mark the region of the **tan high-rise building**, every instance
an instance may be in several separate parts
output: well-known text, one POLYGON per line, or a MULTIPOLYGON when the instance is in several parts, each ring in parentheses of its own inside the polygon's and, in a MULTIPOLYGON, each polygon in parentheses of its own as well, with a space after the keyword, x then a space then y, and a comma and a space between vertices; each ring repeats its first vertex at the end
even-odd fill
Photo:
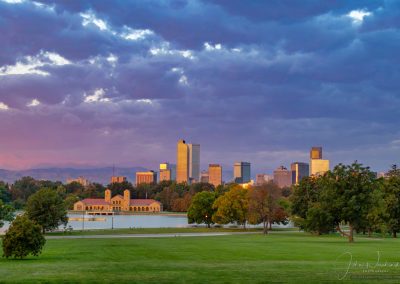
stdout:
POLYGON ((176 179, 177 183, 189 182, 189 150, 188 146, 185 141, 186 140, 179 140, 177 144, 177 154, 176 175, 176 179))
POLYGON ((235 162, 234 165, 234 182, 237 183, 241 184, 242 183, 246 183, 250 182, 251 178, 251 168, 250 170, 251 164, 248 162, 235 162))
POLYGON ((322 147, 312 147, 310 153, 310 159, 322 159, 322 147))
POLYGON ((112 176, 111 179, 111 183, 122 183, 127 181, 127 177, 123 176, 112 176))
POLYGON ((188 183, 193 182, 200 182, 200 144, 186 144, 185 140, 179 140, 177 146, 177 153, 176 176, 176 180, 178 184, 184 182, 188 183))
POLYGON ((209 174, 209 183, 214 185, 214 187, 216 187, 222 184, 222 168, 220 165, 216 164, 211 164, 210 163, 208 172, 209 174))
POLYGON ((143 184, 149 184, 156 183, 157 181, 157 173, 153 171, 148 171, 146 172, 136 172, 136 185, 143 184))
POLYGON ((322 175, 330 169, 329 160, 323 160, 322 157, 322 147, 312 147, 311 151, 310 152, 310 165, 309 170, 310 176, 315 176, 322 175))
POLYGON ((315 176, 322 175, 328 171, 329 171, 330 167, 329 160, 315 159, 311 159, 310 162, 310 176, 314 175, 315 176))

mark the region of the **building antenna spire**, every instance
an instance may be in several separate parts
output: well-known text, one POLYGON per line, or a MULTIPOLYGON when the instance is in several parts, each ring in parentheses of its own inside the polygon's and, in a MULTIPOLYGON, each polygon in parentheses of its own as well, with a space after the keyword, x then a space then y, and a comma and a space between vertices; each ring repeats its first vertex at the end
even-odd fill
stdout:
POLYGON ((115 164, 113 164, 113 170, 112 175, 114 178, 115 174, 115 164))

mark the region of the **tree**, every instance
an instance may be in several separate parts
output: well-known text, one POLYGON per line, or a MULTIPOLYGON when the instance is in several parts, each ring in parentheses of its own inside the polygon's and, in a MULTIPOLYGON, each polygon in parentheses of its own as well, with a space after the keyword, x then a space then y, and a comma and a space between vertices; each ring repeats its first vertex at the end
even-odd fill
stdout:
POLYGON ((11 202, 11 195, 9 191, 9 187, 8 184, 7 184, 2 181, 0 181, 0 201, 1 199, 4 203, 8 203, 11 202))
POLYGON ((30 254, 37 256, 40 254, 45 243, 45 239, 41 231, 42 229, 40 225, 36 224, 30 220, 25 214, 21 216, 17 216, 15 220, 12 222, 3 239, 3 257, 9 258, 10 257, 19 258, 21 259, 25 257, 30 254))
POLYGON ((0 200, 0 228, 4 226, 4 222, 2 221, 6 221, 10 222, 13 220, 14 216, 14 209, 12 206, 5 204, 0 200))
POLYGON ((302 179, 298 185, 294 186, 293 194, 290 196, 292 220, 306 231, 318 234, 318 235, 331 232, 340 221, 339 218, 335 218, 332 216, 338 216, 338 212, 331 213, 334 211, 330 194, 329 189, 334 187, 331 185, 332 181, 324 175, 322 176, 313 176, 302 179))
POLYGON ((301 228, 306 230, 305 225, 305 220, 307 217, 307 213, 309 209, 313 206, 313 204, 319 200, 319 195, 320 191, 317 184, 317 178, 311 177, 306 177, 301 180, 299 184, 294 186, 292 194, 289 199, 291 203, 291 212, 292 218, 295 222, 301 228))
POLYGON ((322 207, 320 203, 317 202, 312 204, 312 205, 308 210, 306 216, 305 222, 304 223, 304 227, 310 232, 314 232, 318 235, 331 232, 334 230, 334 225, 332 216, 324 209, 322 207))
POLYGON ((175 192, 174 188, 170 187, 165 187, 161 192, 156 195, 156 199, 162 203, 163 207, 163 209, 167 211, 171 211, 172 209, 173 203, 175 199, 179 198, 179 194, 176 192, 175 192))
POLYGON ((397 234, 400 230, 400 169, 397 168, 397 165, 393 165, 391 170, 388 173, 388 178, 383 181, 383 185, 382 189, 383 193, 383 199, 385 204, 386 210, 386 214, 385 222, 387 225, 388 229, 392 234, 395 239, 397 234))
POLYGON ((249 190, 249 213, 248 218, 250 224, 258 224, 263 223, 263 230, 264 234, 268 234, 268 225, 272 216, 271 208, 272 206, 272 199, 270 195, 266 186, 261 186, 257 187, 251 187, 249 190))
POLYGON ((55 190, 45 188, 40 190, 36 193, 29 197, 26 207, 26 213, 29 218, 38 224, 42 226, 43 233, 47 230, 52 230, 58 228, 61 224, 66 225, 68 220, 66 208, 63 199, 59 196, 55 190))
POLYGON ((332 172, 328 171, 322 180, 324 181, 321 203, 323 203, 324 209, 337 219, 335 220, 337 230, 343 235, 348 237, 350 243, 354 241, 354 228, 366 226, 368 214, 373 207, 373 192, 376 188, 375 175, 369 169, 369 167, 364 167, 355 161, 352 165, 347 165, 340 164, 336 166, 332 172), (341 222, 349 224, 349 234, 345 233, 340 227, 341 222))
POLYGON ((193 198, 190 206, 188 210, 188 223, 190 224, 195 223, 199 224, 203 223, 207 224, 207 227, 210 228, 210 225, 213 224, 212 217, 216 211, 213 205, 216 199, 216 193, 207 191, 203 191, 196 194, 193 198))
POLYGON ((247 189, 244 189, 238 185, 236 185, 231 187, 231 189, 223 195, 217 198, 213 206, 216 211, 212 218, 213 223, 226 224, 235 222, 239 225, 243 225, 245 229, 248 216, 248 193, 247 189))
POLYGON ((13 201, 18 201, 15 203, 19 204, 24 205, 29 197, 31 195, 40 189, 39 181, 38 181, 31 177, 23 177, 19 180, 15 181, 13 185, 10 190, 11 195, 13 201))

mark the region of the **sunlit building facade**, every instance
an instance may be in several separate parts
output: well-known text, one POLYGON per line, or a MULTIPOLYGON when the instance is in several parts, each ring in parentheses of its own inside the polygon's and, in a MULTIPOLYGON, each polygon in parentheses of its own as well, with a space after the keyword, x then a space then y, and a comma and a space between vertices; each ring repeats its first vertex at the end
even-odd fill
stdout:
POLYGON ((234 182, 239 183, 246 183, 250 182, 251 178, 251 164, 248 162, 236 162, 234 165, 234 182))
POLYGON ((167 163, 161 163, 159 169, 159 181, 168 181, 175 180, 176 178, 176 167, 174 164, 170 164, 166 162, 167 163))
POLYGON ((136 185, 145 184, 152 184, 157 182, 157 173, 153 171, 149 171, 145 172, 136 172, 136 185))
POLYGON ((209 183, 214 185, 214 187, 216 187, 222 184, 222 167, 218 164, 211 164, 210 163, 208 172, 209 174, 209 183))
POLYGON ((111 183, 122 183, 127 181, 127 177, 123 176, 112 176, 111 179, 111 183))
POLYGON ((329 160, 323 160, 322 157, 323 157, 322 152, 322 147, 312 147, 311 151, 310 152, 310 163, 309 172, 310 176, 317 176, 322 175, 328 171, 329 171, 330 167, 330 165, 329 160))
POLYGON ((189 179, 189 150, 188 146, 185 141, 186 140, 179 140, 177 144, 177 153, 176 174, 176 179, 177 183, 181 183, 185 182, 188 183, 189 179))

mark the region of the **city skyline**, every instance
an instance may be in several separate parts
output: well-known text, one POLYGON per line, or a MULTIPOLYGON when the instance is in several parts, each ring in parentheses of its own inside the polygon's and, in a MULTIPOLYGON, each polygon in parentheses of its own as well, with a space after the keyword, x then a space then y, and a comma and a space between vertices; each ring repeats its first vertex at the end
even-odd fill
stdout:
POLYGON ((309 146, 321 145, 332 166, 340 163, 349 164, 356 160, 378 172, 388 170, 392 164, 399 164, 400 134, 396 121, 399 114, 398 43, 399 30, 397 18, 400 8, 398 2, 389 0, 328 2, 301 1, 280 6, 274 1, 257 2, 200 0, 190 1, 150 1, 151 5, 137 1, 102 1, 0 0, 0 40, 4 47, 0 52, 0 130, 3 134, 0 140, 0 169, 24 169, 50 167, 142 166, 149 169, 157 169, 160 161, 175 161, 175 143, 179 137, 201 144, 201 169, 207 169, 208 163, 218 163, 226 170, 236 161, 251 161, 252 173, 271 172, 279 165, 289 166, 294 161, 308 162, 309 146))

